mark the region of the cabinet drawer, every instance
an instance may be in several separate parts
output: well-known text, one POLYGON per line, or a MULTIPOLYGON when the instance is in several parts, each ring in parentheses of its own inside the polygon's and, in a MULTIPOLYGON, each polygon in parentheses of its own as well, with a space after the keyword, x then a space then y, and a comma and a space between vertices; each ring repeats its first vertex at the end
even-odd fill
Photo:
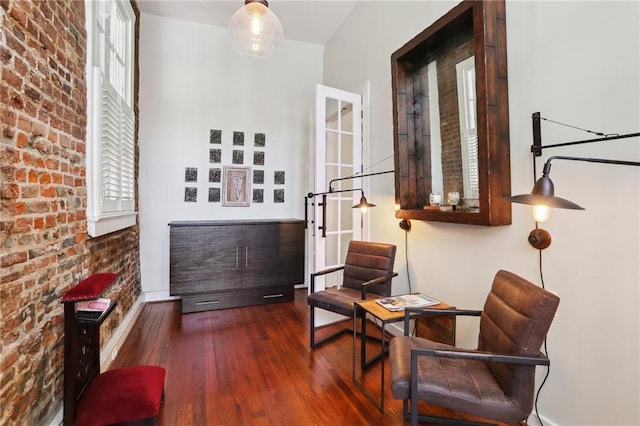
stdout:
POLYGON ((292 301, 294 296, 294 290, 293 286, 280 286, 282 287, 261 288, 233 291, 202 293, 197 294, 183 295, 182 300, 182 313, 196 312, 210 310, 274 303, 292 301))

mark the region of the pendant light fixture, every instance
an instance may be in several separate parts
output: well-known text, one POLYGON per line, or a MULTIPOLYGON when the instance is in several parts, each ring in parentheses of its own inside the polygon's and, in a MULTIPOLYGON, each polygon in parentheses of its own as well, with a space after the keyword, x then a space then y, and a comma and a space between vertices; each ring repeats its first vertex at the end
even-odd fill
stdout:
POLYGON ((229 29, 232 45, 240 54, 259 59, 267 58, 277 51, 283 39, 284 35, 283 28, 278 18, 268 7, 268 2, 265 0, 245 0, 245 5, 235 12, 229 22, 229 29))

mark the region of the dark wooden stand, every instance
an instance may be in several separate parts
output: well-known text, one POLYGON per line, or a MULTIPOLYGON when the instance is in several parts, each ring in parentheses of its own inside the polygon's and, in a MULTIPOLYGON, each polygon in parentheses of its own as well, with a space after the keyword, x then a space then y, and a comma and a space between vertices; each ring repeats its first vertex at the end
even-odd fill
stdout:
POLYGON ((159 366, 147 365, 117 368, 100 373, 100 326, 116 306, 115 300, 102 312, 88 312, 78 311, 76 303, 99 298, 113 283, 117 277, 114 273, 100 273, 87 278, 71 289, 63 297, 65 320, 64 395, 64 426, 75 425, 101 425, 112 424, 137 426, 155 425, 157 416, 164 398, 164 387, 165 369, 159 366))
POLYGON ((87 278, 71 289, 63 296, 65 329, 64 348, 64 425, 74 425, 76 410, 76 405, 82 394, 92 379, 100 373, 100 326, 117 305, 113 300, 110 305, 104 312, 96 314, 85 312, 77 312, 75 303, 99 298, 111 285, 117 278, 116 274, 110 273, 100 273, 87 278))

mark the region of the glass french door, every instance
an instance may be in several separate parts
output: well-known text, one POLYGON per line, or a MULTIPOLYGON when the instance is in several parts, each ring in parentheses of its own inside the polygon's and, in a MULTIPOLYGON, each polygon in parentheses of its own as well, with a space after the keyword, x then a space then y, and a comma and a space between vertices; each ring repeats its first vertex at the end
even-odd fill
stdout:
MULTIPOLYGON (((316 91, 315 144, 313 151, 313 184, 315 193, 329 192, 330 180, 351 176, 362 171, 362 95, 334 88, 318 85, 316 91)), ((351 207, 360 200, 360 191, 332 192, 326 195, 326 222, 322 223, 322 196, 314 197, 312 237, 313 244, 310 270, 315 271, 344 263, 349 242, 353 239, 362 239, 362 212, 351 207), (325 232, 323 237, 322 226, 325 232)), ((360 179, 333 182, 332 191, 348 190, 362 184, 360 179)), ((325 281, 315 282, 318 287, 333 285, 342 278, 339 274, 331 274, 325 281)))

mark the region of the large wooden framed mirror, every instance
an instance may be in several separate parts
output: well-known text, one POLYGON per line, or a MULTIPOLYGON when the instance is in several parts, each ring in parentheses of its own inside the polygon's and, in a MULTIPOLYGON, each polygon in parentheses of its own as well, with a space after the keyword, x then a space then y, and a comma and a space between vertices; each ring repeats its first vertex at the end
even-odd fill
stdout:
POLYGON ((505 225, 511 223, 511 204, 501 198, 510 195, 510 161, 505 4, 504 0, 478 1, 465 0, 391 55, 393 103, 396 204, 400 205, 395 216, 402 218, 481 225, 505 225))

